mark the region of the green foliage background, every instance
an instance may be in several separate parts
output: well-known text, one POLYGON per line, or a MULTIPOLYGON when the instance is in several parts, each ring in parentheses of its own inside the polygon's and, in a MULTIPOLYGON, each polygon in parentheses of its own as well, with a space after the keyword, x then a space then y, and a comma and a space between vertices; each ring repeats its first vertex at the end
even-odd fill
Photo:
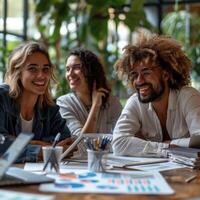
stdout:
POLYGON ((183 45, 185 51, 192 61, 192 66, 191 73, 193 80, 193 81, 198 82, 200 81, 200 15, 196 13, 192 13, 186 10, 180 10, 178 4, 175 4, 175 8, 173 12, 168 13, 164 18, 162 22, 162 28, 164 33, 171 36, 176 39, 180 41, 183 45))
MULTIPOLYGON (((105 68, 107 77, 110 82, 113 89, 113 93, 121 98, 126 98, 127 94, 127 90, 123 86, 121 82, 116 79, 113 66, 118 57, 121 50, 119 47, 119 31, 121 34, 120 25, 122 23, 128 27, 130 34, 129 33, 128 43, 132 43, 132 33, 139 27, 144 27, 154 32, 158 32, 156 28, 150 25, 144 11, 144 6, 145 0, 47 0, 32 0, 34 9, 34 20, 36 28, 40 34, 39 40, 43 41, 49 49, 50 54, 53 62, 56 66, 56 72, 59 84, 58 86, 54 86, 52 90, 55 98, 69 91, 68 85, 65 79, 65 60, 70 50, 76 47, 84 47, 92 51, 99 56, 105 68), (114 30, 110 31, 110 21, 114 26, 114 30)), ((162 22, 162 29, 164 34, 168 34, 177 39, 184 45, 184 49, 193 61, 193 66, 191 72, 193 79, 200 82, 200 16, 196 13, 191 13, 185 10, 180 10, 176 2, 175 9, 171 12, 163 13, 164 18, 162 22), (188 21, 189 23, 189 30, 188 27, 188 21)), ((7 42, 7 50, 0 47, 0 58, 3 62, 0 62, 0 71, 5 73, 6 65, 6 61, 11 50, 23 41, 13 41, 11 42, 7 42)), ((31 37, 27 39, 32 39, 31 37)))
POLYGON ((138 0, 130 1, 127 7, 127 0, 60 0, 49 0, 48 2, 45 0, 36 0, 36 21, 37 27, 41 35, 41 40, 46 43, 51 50, 57 69, 60 85, 60 87, 56 89, 56 97, 64 93, 68 90, 64 75, 64 61, 69 50, 75 47, 85 47, 97 54, 101 59, 104 65, 107 76, 111 83, 113 90, 116 95, 120 95, 120 89, 122 86, 120 82, 113 78, 113 65, 118 57, 118 37, 117 30, 120 21, 127 25, 131 32, 135 30, 136 27, 141 26, 150 27, 149 23, 147 22, 143 7, 144 0, 138 0), (108 33, 109 29, 108 24, 109 20, 113 21, 115 25, 115 32, 112 38, 112 48, 108 50, 108 33), (66 33, 64 36, 60 34, 60 28, 64 25, 66 29, 66 33), (74 31, 70 31, 68 26, 72 23, 76 24, 74 31), (120 14, 124 16, 122 20, 120 14))

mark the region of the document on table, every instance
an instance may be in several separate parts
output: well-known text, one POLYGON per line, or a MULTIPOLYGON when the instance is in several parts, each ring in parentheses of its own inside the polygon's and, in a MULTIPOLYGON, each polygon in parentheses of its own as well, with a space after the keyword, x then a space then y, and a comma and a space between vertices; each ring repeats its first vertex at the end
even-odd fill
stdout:
POLYGON ((106 164, 115 167, 125 167, 125 168, 129 166, 145 165, 155 163, 169 162, 167 158, 152 158, 136 157, 120 156, 116 156, 112 154, 107 154, 104 159, 106 160, 106 164))
POLYGON ((154 171, 159 172, 169 170, 177 169, 182 168, 186 168, 186 166, 181 164, 175 163, 171 161, 167 162, 159 163, 157 163, 142 165, 133 166, 129 166, 128 169, 133 169, 145 171, 154 171))
MULTIPOLYGON (((105 159, 106 164, 109 168, 110 166, 114 167, 118 167, 125 168, 130 166, 145 165, 149 164, 156 163, 168 162, 168 159, 164 158, 152 158, 134 157, 119 156, 115 156, 112 154, 108 154, 102 159, 105 159)), ((70 161, 70 159, 66 162, 64 162, 65 164, 61 163, 60 168, 60 169, 62 173, 62 169, 70 168, 71 166, 76 169, 87 169, 87 161, 84 163, 83 163, 79 160, 74 159, 70 161), (67 162, 68 164, 66 164, 67 162)), ((35 172, 33 171, 37 172, 42 171, 44 164, 45 163, 26 163, 24 167, 25 170, 35 172)))
POLYGON ((15 192, 8 190, 0 190, 0 199, 13 200, 34 200, 32 199, 37 200, 54 200, 54 196, 52 195, 40 195, 28 193, 16 192, 15 192))
POLYGON ((169 195, 174 193, 173 189, 170 187, 160 173, 156 172, 125 171, 111 171, 104 173, 99 173, 91 172, 84 170, 68 169, 70 170, 65 170, 65 174, 55 175, 55 183, 51 184, 40 184, 39 190, 43 192, 53 192, 76 193, 92 193, 115 194, 129 194, 162 195, 169 195))
POLYGON ((200 135, 191 135, 189 145, 189 147, 194 148, 200 148, 200 135))
MULTIPOLYGON (((44 174, 45 172, 43 171, 44 163, 25 163, 24 168, 24 170, 29 171, 40 174, 44 174)), ((60 172, 63 173, 65 172, 65 169, 87 169, 87 165, 86 164, 78 163, 70 163, 67 165, 61 164, 60 167, 60 172)))

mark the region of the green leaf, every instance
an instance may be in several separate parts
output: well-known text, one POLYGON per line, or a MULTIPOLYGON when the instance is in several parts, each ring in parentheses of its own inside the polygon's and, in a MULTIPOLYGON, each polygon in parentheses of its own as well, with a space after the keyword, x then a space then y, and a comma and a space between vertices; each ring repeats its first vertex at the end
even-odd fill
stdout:
POLYGON ((101 40, 108 36, 107 35, 108 31, 107 22, 109 18, 108 12, 106 8, 96 9, 93 7, 92 7, 90 12, 89 19, 88 24, 89 22, 90 31, 93 36, 96 40, 101 40))
POLYGON ((107 20, 103 19, 99 19, 98 18, 94 19, 90 19, 89 23, 90 27, 90 31, 93 36, 96 40, 102 40, 107 37, 108 29, 107 24, 107 20))
POLYGON ((93 7, 97 7, 99 8, 102 7, 100 8, 104 7, 108 7, 109 4, 110 6, 110 2, 106 0, 87 0, 87 3, 93 6, 93 7))
POLYGON ((132 2, 130 11, 137 12, 143 10, 143 5, 145 1, 146 0, 136 0, 132 1, 132 2))
POLYGON ((126 18, 124 21, 125 24, 129 27, 131 31, 135 31, 133 30, 140 25, 143 25, 144 23, 148 24, 146 20, 145 15, 143 11, 139 12, 134 12, 130 11, 132 12, 127 13, 126 18))
MULTIPOLYGON (((83 41, 87 41, 88 26, 88 24, 87 22, 89 21, 85 21, 83 20, 78 27, 77 33, 78 33, 79 40, 83 43, 85 42, 83 41)), ((84 17, 86 17, 85 15, 84 17)))
POLYGON ((126 4, 126 0, 118 0, 112 1, 114 0, 109 0, 109 4, 115 7, 120 7, 126 4))
POLYGON ((133 30, 140 25, 148 25, 146 26, 150 27, 150 24, 147 22, 143 7, 144 1, 145 0, 133 0, 130 9, 126 14, 126 19, 124 21, 125 24, 129 27, 131 31, 135 31, 133 30))
POLYGON ((57 41, 60 37, 60 31, 61 25, 61 21, 57 21, 57 23, 55 25, 53 33, 51 37, 53 37, 50 39, 54 39, 52 40, 57 41))
POLYGON ((46 1, 47 0, 35 0, 36 10, 36 12, 45 12, 49 11, 52 4, 52 0, 48 0, 48 4, 46 1))

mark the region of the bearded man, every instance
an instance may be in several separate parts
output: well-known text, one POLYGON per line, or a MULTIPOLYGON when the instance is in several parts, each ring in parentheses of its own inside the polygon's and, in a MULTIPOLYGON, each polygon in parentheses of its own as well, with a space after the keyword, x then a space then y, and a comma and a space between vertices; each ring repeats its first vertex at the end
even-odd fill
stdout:
POLYGON ((154 35, 150 37, 146 37, 142 35, 136 44, 125 46, 123 56, 116 62, 115 67, 118 74, 123 79, 127 79, 127 85, 131 85, 136 91, 128 100, 119 118, 114 130, 113 147, 114 154, 119 155, 126 155, 131 156, 140 155, 144 152, 160 152, 164 149, 174 145, 188 147, 190 143, 190 139, 192 135, 200 135, 200 92, 190 86, 190 74, 191 61, 184 53, 180 44, 170 37, 154 35))

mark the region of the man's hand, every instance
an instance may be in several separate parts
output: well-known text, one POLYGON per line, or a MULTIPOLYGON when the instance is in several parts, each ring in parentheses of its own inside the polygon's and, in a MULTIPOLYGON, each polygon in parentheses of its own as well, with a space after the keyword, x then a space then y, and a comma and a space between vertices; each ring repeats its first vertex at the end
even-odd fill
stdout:
POLYGON ((163 141, 163 143, 165 143, 170 144, 171 140, 167 140, 163 141))
POLYGON ((169 148, 172 147, 178 147, 178 145, 173 144, 169 144, 169 148))
POLYGON ((134 136, 144 140, 146 140, 144 137, 143 133, 140 131, 138 132, 134 135, 134 136))
POLYGON ((162 142, 169 144, 169 149, 171 147, 178 147, 178 145, 172 144, 170 144, 171 142, 171 140, 166 140, 162 142))

